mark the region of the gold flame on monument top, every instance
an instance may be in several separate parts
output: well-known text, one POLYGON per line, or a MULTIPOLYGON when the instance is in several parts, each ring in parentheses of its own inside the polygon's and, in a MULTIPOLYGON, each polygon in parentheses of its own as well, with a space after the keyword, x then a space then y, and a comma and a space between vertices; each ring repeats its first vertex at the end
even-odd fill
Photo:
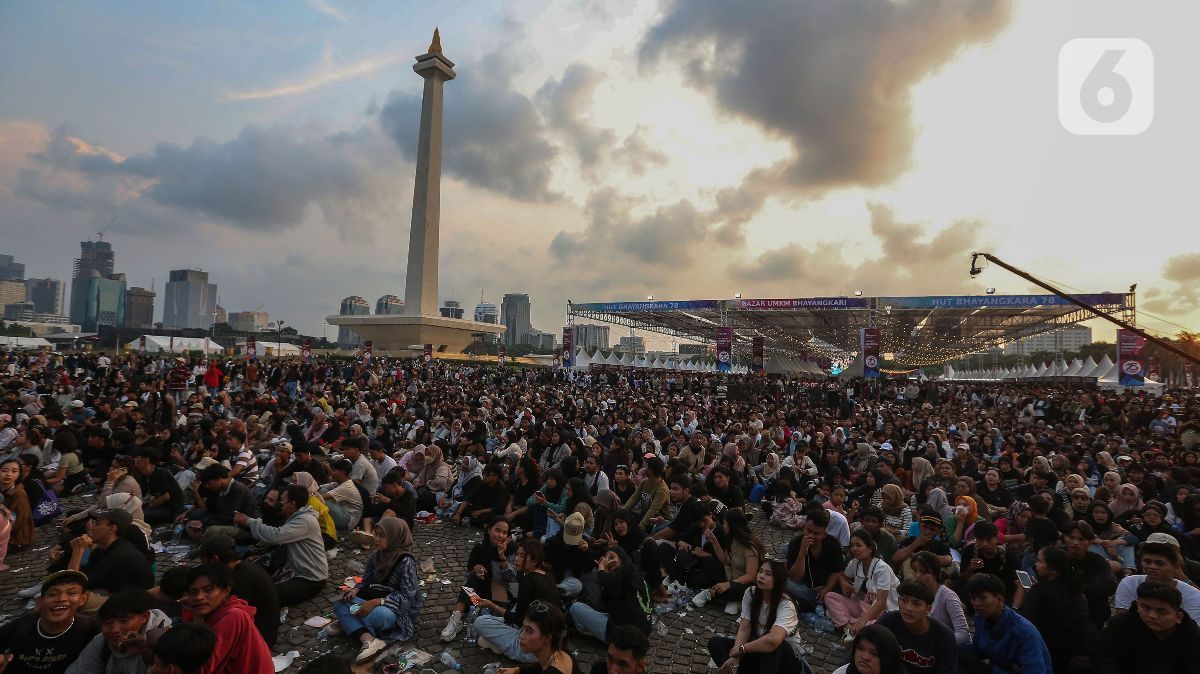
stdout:
POLYGON ((441 55, 442 53, 442 49, 439 30, 435 27, 431 43, 426 53, 441 55))

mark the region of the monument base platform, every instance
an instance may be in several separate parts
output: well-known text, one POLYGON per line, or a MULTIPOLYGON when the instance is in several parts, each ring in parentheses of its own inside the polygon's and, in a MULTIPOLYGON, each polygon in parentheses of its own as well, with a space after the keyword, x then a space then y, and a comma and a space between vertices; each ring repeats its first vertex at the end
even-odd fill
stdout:
POLYGON ((371 341, 374 352, 411 350, 415 345, 432 344, 434 352, 460 353, 470 345, 486 336, 502 334, 506 329, 502 325, 434 316, 374 315, 332 315, 325 318, 329 324, 347 328, 364 339, 371 341))

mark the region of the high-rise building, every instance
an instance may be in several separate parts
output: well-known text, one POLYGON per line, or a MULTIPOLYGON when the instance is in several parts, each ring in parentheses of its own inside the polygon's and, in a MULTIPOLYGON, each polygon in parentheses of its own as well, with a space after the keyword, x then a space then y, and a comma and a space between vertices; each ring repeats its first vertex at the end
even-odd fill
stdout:
POLYGON ((556 335, 535 329, 531 329, 529 334, 527 335, 525 343, 539 350, 546 351, 552 351, 556 350, 556 335))
POLYGON ((228 313, 222 306, 216 305, 213 310, 213 323, 218 324, 225 323, 223 324, 228 324, 228 313))
POLYGON ((130 287, 125 292, 125 309, 124 326, 128 328, 141 329, 150 329, 154 327, 154 304, 156 293, 150 290, 138 287, 130 287))
POLYGON ((25 284, 22 280, 6 279, 0 279, 0 309, 10 304, 22 304, 26 301, 25 284))
POLYGON ((530 320, 530 303, 528 294, 509 293, 503 296, 501 308, 501 320, 506 329, 504 336, 504 343, 509 346, 528 343, 528 338, 532 328, 530 320))
MULTIPOLYGON (((103 241, 82 241, 81 246, 81 255, 74 260, 69 310, 71 322, 81 325, 82 330, 90 332, 95 331, 97 311, 96 302, 99 295, 99 286, 94 279, 113 280, 115 255, 110 243, 103 241)), ((124 304, 124 291, 122 287, 121 308, 124 304)), ((123 324, 123 317, 115 325, 123 324)), ((109 307, 113 308, 114 302, 108 302, 109 307)))
POLYGON ((386 294, 377 299, 375 313, 377 315, 403 315, 405 306, 404 300, 393 294, 386 294))
MULTIPOLYGON (((366 300, 360 296, 350 296, 343 299, 340 306, 339 315, 370 315, 370 307, 366 300)), ((355 348, 362 345, 363 339, 356 333, 343 326, 339 326, 337 342, 340 348, 355 348)))
POLYGON ((62 314, 66 311, 65 302, 65 284, 59 279, 46 278, 42 279, 29 279, 25 280, 26 300, 34 305, 36 313, 49 314, 62 314))
POLYGON ((1082 325, 1074 325, 1055 331, 1047 332, 1023 338, 1006 345, 1002 353, 1008 355, 1031 355, 1035 353, 1055 353, 1060 346, 1058 334, 1061 334, 1061 345, 1062 351, 1067 352, 1077 351, 1087 345, 1092 343, 1092 331, 1090 327, 1082 325))
POLYGON ((640 355, 644 355, 646 351, 643 337, 639 336, 624 336, 620 338, 617 350, 623 353, 628 353, 636 356, 640 355))
POLYGON ((610 337, 610 326, 606 326, 591 324, 576 324, 573 329, 574 331, 574 346, 577 348, 598 349, 608 349, 610 337))
POLYGON ((165 290, 164 310, 162 323, 165 328, 192 329, 210 329, 215 319, 214 314, 217 308, 217 285, 208 283, 209 277, 206 271, 192 269, 170 270, 165 290))
POLYGON ((269 313, 260 311, 243 311, 241 312, 232 312, 228 314, 228 323, 233 330, 243 332, 260 332, 266 329, 269 322, 269 313))
POLYGON ((439 314, 443 317, 457 319, 462 319, 465 311, 461 308, 461 304, 455 300, 446 300, 441 308, 439 308, 439 314))
POLYGON ((88 272, 88 276, 74 279, 72 287, 72 323, 74 323, 75 311, 79 311, 79 324, 83 332, 97 332, 101 326, 124 326, 126 291, 126 282, 124 274, 116 274, 106 278, 102 276, 98 270, 93 269, 88 272))
POLYGON ((493 324, 499 324, 499 312, 495 304, 481 301, 474 309, 474 321, 479 322, 493 324))
POLYGON ((0 279, 23 281, 25 272, 25 265, 22 263, 17 263, 12 255, 0 255, 0 279))

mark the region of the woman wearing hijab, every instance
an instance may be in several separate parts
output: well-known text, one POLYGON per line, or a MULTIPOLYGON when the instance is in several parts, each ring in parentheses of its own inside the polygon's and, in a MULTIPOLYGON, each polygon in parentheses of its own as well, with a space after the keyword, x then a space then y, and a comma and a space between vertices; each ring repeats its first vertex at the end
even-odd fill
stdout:
POLYGON ((416 506, 418 510, 431 511, 436 507, 438 493, 445 492, 451 483, 452 475, 451 467, 444 461, 442 448, 436 444, 427 445, 424 451, 425 459, 422 467, 412 482, 417 494, 417 502, 416 506))
POLYGON ((316 511, 327 551, 337 544, 337 535, 336 526, 331 516, 328 508, 319 492, 319 486, 315 479, 312 475, 306 472, 297 472, 292 475, 292 483, 303 486, 308 490, 309 496, 307 505, 316 511))
POLYGON ((929 460, 923 457, 912 457, 912 470, 909 472, 911 479, 906 488, 915 493, 919 490, 926 480, 935 476, 935 470, 929 460))
POLYGON ((1127 520, 1141 511, 1144 506, 1138 487, 1130 483, 1124 483, 1118 488, 1114 498, 1108 504, 1114 518, 1118 521, 1127 520))
POLYGON ((889 483, 884 485, 880 491, 882 495, 880 503, 880 507, 884 515, 883 528, 896 537, 902 538, 907 537, 908 531, 912 521, 912 512, 910 507, 904 502, 903 491, 898 484, 889 483))
POLYGON ((334 602, 333 608, 338 620, 326 627, 329 634, 345 634, 360 641, 362 646, 355 663, 366 662, 373 658, 391 642, 411 640, 415 633, 415 623, 422 601, 419 591, 416 564, 412 553, 413 537, 406 521, 393 517, 384 517, 376 524, 375 550, 367 558, 361 582, 343 595, 342 600, 334 602))
POLYGON ((777 453, 773 452, 769 452, 766 456, 764 463, 757 466, 752 469, 752 481, 756 484, 766 485, 777 476, 782 464, 777 453))
POLYGON ((458 509, 461 503, 468 499, 481 479, 482 475, 482 466, 473 455, 467 454, 460 458, 458 476, 449 493, 441 497, 438 502, 437 516, 442 519, 450 518, 458 509))

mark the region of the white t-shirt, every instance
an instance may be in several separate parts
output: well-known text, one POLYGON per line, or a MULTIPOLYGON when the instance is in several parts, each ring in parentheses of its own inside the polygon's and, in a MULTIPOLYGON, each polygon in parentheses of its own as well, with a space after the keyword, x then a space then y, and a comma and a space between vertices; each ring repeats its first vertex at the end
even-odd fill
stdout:
POLYGON ((844 548, 848 547, 850 543, 850 531, 848 521, 846 517, 837 511, 827 509, 830 518, 826 533, 839 541, 840 545, 844 548))
POLYGON ((900 583, 899 579, 889 565, 880 558, 872 558, 868 563, 868 567, 864 569, 862 564, 856 559, 851 559, 845 569, 845 575, 851 579, 855 598, 863 598, 863 593, 872 594, 880 590, 888 590, 887 610, 893 611, 898 610, 898 595, 896 589, 900 583))
MULTIPOLYGON (((1128 610, 1136 599, 1138 587, 1145 582, 1147 577, 1139 574, 1127 576, 1119 583, 1114 599, 1114 605, 1116 609, 1128 610)), ((1193 620, 1200 621, 1200 590, 1182 581, 1176 581, 1177 587, 1182 596, 1182 610, 1188 614, 1193 620)))
MULTIPOLYGON (((798 626, 798 616, 794 604, 785 595, 780 601, 774 623, 769 628, 766 623, 770 613, 770 606, 765 603, 761 606, 758 621, 757 629, 752 629, 752 632, 760 636, 764 635, 772 628, 776 626, 783 628, 788 635, 792 634, 798 626)), ((755 587, 746 589, 741 602, 741 610, 739 620, 750 620, 752 597, 755 587)))

